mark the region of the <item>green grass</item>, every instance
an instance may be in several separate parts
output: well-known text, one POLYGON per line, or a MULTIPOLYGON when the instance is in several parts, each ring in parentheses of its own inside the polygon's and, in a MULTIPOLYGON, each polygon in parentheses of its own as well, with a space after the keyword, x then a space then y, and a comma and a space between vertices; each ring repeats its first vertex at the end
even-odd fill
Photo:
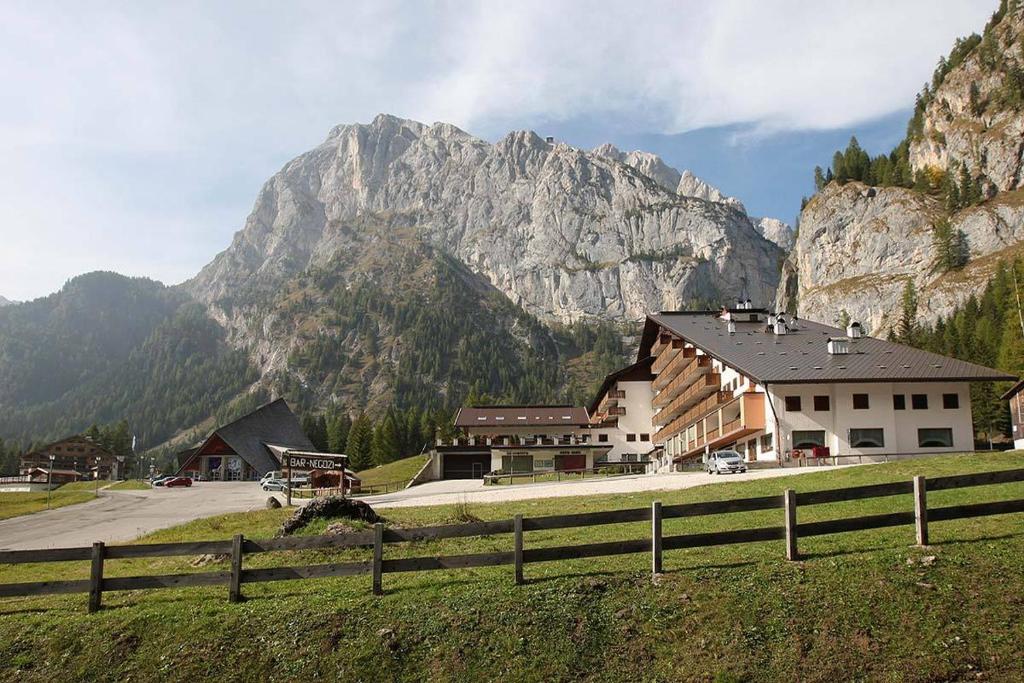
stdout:
POLYGON ((428 459, 427 455, 416 455, 362 471, 356 473, 363 486, 377 485, 386 483, 407 482, 413 478, 422 468, 428 459))
POLYGON ((141 480, 130 479, 128 480, 119 481, 107 487, 111 490, 148 490, 153 487, 148 482, 141 480))
MULTIPOLYGON (((79 481, 66 483, 58 487, 55 491, 65 492, 78 491, 95 491, 97 487, 97 483, 95 480, 81 480, 79 481)), ((109 485, 111 482, 100 480, 98 484, 101 489, 109 485)))
MULTIPOLYGON (((0 493, 0 519, 6 519, 42 511, 47 509, 47 492, 8 492, 0 493)), ((62 487, 51 492, 50 507, 52 509, 85 502, 96 498, 91 491, 77 490, 66 490, 62 487)))
MULTIPOLYGON (((385 596, 370 595, 370 576, 243 585, 248 601, 229 605, 226 587, 108 593, 101 613, 86 615, 84 595, 0 600, 0 679, 26 681, 75 680, 253 680, 450 681, 499 680, 689 681, 719 680, 846 681, 1021 680, 1024 636, 1020 618, 1024 605, 1024 514, 931 524, 931 548, 914 549, 912 526, 802 539, 800 562, 785 562, 781 542, 665 552, 663 576, 652 582, 647 554, 526 565, 527 585, 514 586, 509 566, 384 575, 385 596)), ((485 519, 642 507, 657 499, 667 504, 774 494, 788 487, 803 491, 959 473, 1024 467, 1024 453, 944 457, 803 474, 793 477, 724 483, 680 491, 533 500, 469 507, 468 514, 485 519)), ((271 536, 288 511, 268 510, 201 520, 146 536, 148 542, 271 536)), ((647 523, 526 533, 527 548, 647 537, 647 523)), ((387 545, 385 558, 509 550, 511 535, 387 545)), ((781 510, 664 521, 664 534, 692 533, 781 524, 781 510)), ((913 509, 910 495, 800 508, 800 522, 913 509)), ((223 561, 196 568, 190 558, 108 561, 107 576, 228 569, 223 561)), ((267 553, 245 558, 247 567, 367 560, 368 550, 267 553)), ((1024 483, 935 492, 928 497, 931 507, 1023 497, 1024 483)), ((88 577, 88 562, 0 567, 1 582, 88 577)), ((468 513, 464 506, 384 509, 388 522, 405 526, 459 521, 468 513)))

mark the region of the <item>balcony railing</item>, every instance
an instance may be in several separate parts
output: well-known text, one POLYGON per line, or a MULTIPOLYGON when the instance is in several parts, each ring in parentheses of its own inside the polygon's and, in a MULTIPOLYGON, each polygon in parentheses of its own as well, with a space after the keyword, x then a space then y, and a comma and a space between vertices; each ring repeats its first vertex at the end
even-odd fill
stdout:
MULTIPOLYGON (((676 377, 687 369, 688 365, 696 356, 696 350, 692 348, 685 348, 673 356, 669 362, 657 373, 652 383, 652 388, 658 390, 664 387, 676 377)), ((654 368, 652 364, 652 372, 654 372, 654 368)))
POLYGON ((657 354, 651 368, 652 373, 657 374, 663 371, 674 360, 679 357, 681 351, 685 352, 684 347, 684 341, 677 339, 673 339, 670 343, 665 345, 657 354))
POLYGON ((673 377, 666 374, 658 376, 652 384, 652 388, 659 389, 655 385, 660 377, 665 377, 667 381, 661 385, 661 389, 655 396, 652 402, 655 407, 666 405, 682 391, 703 375, 712 371, 711 359, 707 356, 699 356, 694 358, 673 377))
POLYGON ((657 425, 663 425, 668 423, 678 416, 684 413, 710 394, 720 390, 721 376, 717 373, 712 373, 704 376, 703 381, 698 381, 690 385, 686 390, 679 394, 676 398, 653 417, 653 423, 657 425))

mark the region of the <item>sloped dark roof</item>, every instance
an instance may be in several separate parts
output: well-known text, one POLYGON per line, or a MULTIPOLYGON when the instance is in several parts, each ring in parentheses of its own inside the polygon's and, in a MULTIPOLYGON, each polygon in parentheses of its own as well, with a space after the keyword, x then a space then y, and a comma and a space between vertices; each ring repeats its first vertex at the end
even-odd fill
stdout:
POLYGON ((1024 379, 1014 384, 1008 391, 1003 394, 1001 398, 1004 400, 1009 400, 1023 389, 1024 389, 1024 379))
POLYGON ((300 450, 317 451, 315 447, 302 430, 300 422, 283 399, 278 399, 216 430, 210 436, 217 435, 222 439, 253 468, 262 473, 278 469, 279 462, 270 454, 267 444, 272 444, 300 450))
POLYGON ((588 408, 591 414, 596 412, 602 398, 617 381, 651 381, 654 377, 651 370, 654 358, 649 356, 621 369, 607 375, 588 408))
POLYGON ((801 319, 787 335, 777 335, 765 331, 765 322, 736 321, 736 334, 728 334, 727 323, 711 312, 678 312, 647 316, 638 357, 648 355, 661 327, 677 335, 711 356, 760 383, 876 382, 941 381, 1000 381, 1018 379, 1001 371, 928 352, 897 343, 866 336, 849 340, 849 353, 836 355, 827 352, 828 338, 845 336, 845 330, 801 319))
POLYGON ((528 406, 485 406, 465 407, 460 409, 455 420, 455 427, 501 426, 505 427, 548 426, 562 425, 567 426, 580 426, 589 424, 589 417, 585 408, 570 406, 545 406, 532 405, 528 406))

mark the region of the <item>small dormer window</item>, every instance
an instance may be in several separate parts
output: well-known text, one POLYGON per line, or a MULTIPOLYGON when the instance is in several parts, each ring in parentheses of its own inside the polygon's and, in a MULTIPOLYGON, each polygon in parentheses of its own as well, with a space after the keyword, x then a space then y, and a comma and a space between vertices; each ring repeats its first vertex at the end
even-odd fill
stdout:
POLYGON ((845 355, 849 353, 849 339, 844 337, 833 337, 828 340, 827 345, 828 353, 832 355, 845 355))

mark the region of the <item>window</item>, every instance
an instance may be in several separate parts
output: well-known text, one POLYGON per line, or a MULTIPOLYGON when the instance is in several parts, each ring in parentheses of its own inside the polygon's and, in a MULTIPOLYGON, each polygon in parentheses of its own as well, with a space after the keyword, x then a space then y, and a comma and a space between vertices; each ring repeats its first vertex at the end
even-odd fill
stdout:
POLYGON ((773 439, 773 435, 770 433, 761 436, 761 452, 767 452, 773 449, 772 443, 773 439))
POLYGON ((906 406, 905 395, 901 394, 893 394, 893 406, 894 410, 905 410, 906 406))
POLYGON ((601 442, 608 442, 608 434, 603 434, 603 433, 598 435, 598 441, 601 442))
POLYGON ((785 410, 788 412, 801 412, 801 400, 800 396, 785 396, 785 410))
POLYGON ((520 455, 513 456, 507 455, 502 455, 502 471, 509 473, 516 473, 529 472, 533 471, 533 457, 529 455, 524 456, 520 455))
POLYGON ((953 447, 952 428, 923 428, 918 430, 918 446, 923 448, 926 447, 953 447))
POLYGON ((943 393, 943 409, 959 409, 959 395, 956 393, 943 393))
POLYGON ((915 410, 924 410, 928 409, 928 398, 927 394, 912 394, 912 408, 915 410))
POLYGON ((815 411, 830 411, 830 397, 826 395, 815 395, 813 401, 815 411))
POLYGON ((626 441, 629 442, 635 442, 636 440, 637 435, 633 433, 628 433, 626 436, 626 441))
POLYGON ((796 430, 792 432, 793 448, 800 449, 808 449, 817 446, 825 446, 825 434, 824 430, 796 430))
POLYGON ((854 428, 849 431, 850 439, 850 445, 854 448, 879 448, 884 447, 884 430, 881 428, 854 428))
POLYGON ((857 394, 853 394, 853 408, 859 410, 864 410, 869 409, 869 398, 868 394, 859 393, 857 394))
POLYGON ((640 434, 640 441, 645 442, 649 442, 650 440, 650 434, 642 434, 644 433, 640 434))

